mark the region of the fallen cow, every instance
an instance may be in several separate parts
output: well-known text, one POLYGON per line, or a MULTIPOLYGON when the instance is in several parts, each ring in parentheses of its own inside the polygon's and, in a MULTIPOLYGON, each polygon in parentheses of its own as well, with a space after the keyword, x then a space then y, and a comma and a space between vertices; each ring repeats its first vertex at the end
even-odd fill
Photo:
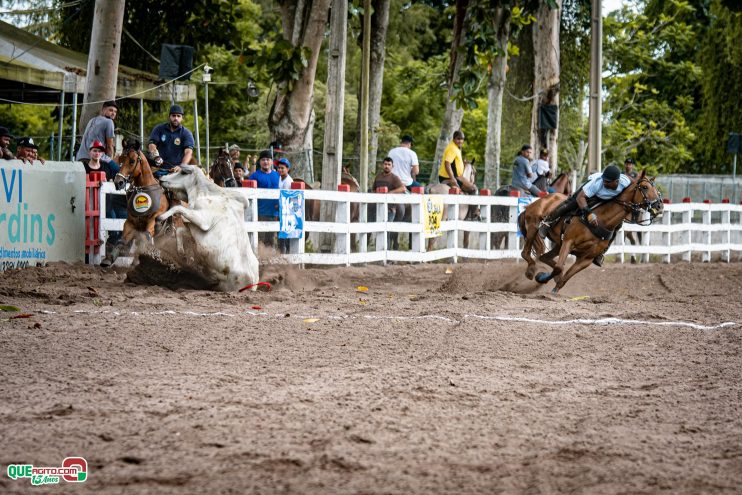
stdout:
POLYGON ((173 207, 158 218, 164 220, 176 214, 181 215, 194 240, 196 253, 200 262, 199 268, 205 277, 215 280, 217 290, 232 291, 248 285, 257 283, 259 276, 259 264, 250 244, 248 232, 244 223, 244 214, 246 199, 235 195, 209 181, 197 166, 182 165, 172 173, 161 178, 161 184, 168 189, 187 194, 188 208, 181 205, 173 207))

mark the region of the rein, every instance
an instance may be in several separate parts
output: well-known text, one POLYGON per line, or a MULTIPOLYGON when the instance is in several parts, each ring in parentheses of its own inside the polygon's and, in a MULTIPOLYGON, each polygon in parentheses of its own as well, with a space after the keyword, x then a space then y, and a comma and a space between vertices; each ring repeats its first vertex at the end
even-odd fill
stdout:
POLYGON ((627 212, 631 213, 631 220, 625 222, 640 225, 650 225, 656 216, 657 205, 662 203, 661 194, 657 191, 659 197, 653 201, 649 199, 645 190, 639 187, 644 181, 654 188, 654 185, 652 181, 645 177, 639 181, 634 185, 634 189, 638 188, 644 200, 640 203, 616 200, 616 203, 620 204, 627 212), (642 211, 646 211, 650 213, 650 219, 639 221, 639 217, 642 211))
MULTIPOLYGON (((134 166, 128 176, 124 176, 119 170, 115 177, 120 177, 127 183, 131 183, 131 178, 134 174, 136 172, 137 168, 141 166, 142 161, 141 156, 137 152, 137 158, 134 166)), ((129 154, 134 149, 126 150, 127 154, 127 159, 131 162, 132 160, 129 154)))

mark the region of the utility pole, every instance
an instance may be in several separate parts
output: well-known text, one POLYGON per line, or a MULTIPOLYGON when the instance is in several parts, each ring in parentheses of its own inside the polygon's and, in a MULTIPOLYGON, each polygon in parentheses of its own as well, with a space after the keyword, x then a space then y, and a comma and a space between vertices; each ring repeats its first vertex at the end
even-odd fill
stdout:
POLYGON ((125 4, 125 0, 96 0, 95 5, 90 47, 87 68, 86 83, 83 107, 80 114, 79 129, 83 132, 89 120, 98 114, 104 101, 115 99, 116 95, 117 79, 120 54, 120 48, 125 4))
POLYGON ((601 170, 601 158, 602 138, 601 133, 602 121, 602 15, 601 0, 592 0, 591 45, 590 88, 589 111, 588 158, 588 175, 601 170))

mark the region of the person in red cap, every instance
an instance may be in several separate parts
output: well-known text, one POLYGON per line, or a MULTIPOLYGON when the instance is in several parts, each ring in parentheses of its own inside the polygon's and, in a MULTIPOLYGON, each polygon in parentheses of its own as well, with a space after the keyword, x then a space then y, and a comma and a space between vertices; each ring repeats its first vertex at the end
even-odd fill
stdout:
MULTIPOLYGON (((112 181, 120 169, 117 163, 113 161, 103 161, 106 147, 100 140, 94 140, 91 144, 88 150, 89 159, 85 165, 86 173, 101 172, 105 173, 105 180, 109 182, 112 181)), ((106 218, 113 219, 127 219, 127 213, 126 196, 119 194, 108 194, 106 197, 106 218)), ((115 257, 113 253, 114 249, 121 243, 122 232, 118 231, 111 231, 106 242, 106 252, 105 256, 101 262, 101 266, 106 267, 112 265, 115 257)))
POLYGON ((105 162, 111 161, 115 151, 114 121, 118 113, 118 107, 115 101, 106 101, 103 104, 99 115, 92 118, 87 124, 83 134, 80 147, 76 155, 76 160, 81 161, 84 163, 90 159, 89 151, 93 142, 98 141, 104 144, 103 154, 101 160, 105 162))

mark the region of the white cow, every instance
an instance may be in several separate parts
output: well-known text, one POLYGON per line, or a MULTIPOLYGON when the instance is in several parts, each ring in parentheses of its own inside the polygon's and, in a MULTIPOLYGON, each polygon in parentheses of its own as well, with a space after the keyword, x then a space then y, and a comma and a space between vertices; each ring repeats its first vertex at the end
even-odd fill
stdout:
POLYGON ((216 280, 218 289, 224 291, 232 291, 257 282, 259 278, 259 264, 250 244, 248 232, 244 223, 244 212, 248 201, 243 196, 218 186, 208 180, 198 166, 182 165, 172 173, 161 178, 161 184, 168 189, 187 193, 188 208, 181 205, 174 206, 158 218, 162 220, 180 213, 195 242, 195 249, 204 264, 200 267, 206 277, 216 280))

